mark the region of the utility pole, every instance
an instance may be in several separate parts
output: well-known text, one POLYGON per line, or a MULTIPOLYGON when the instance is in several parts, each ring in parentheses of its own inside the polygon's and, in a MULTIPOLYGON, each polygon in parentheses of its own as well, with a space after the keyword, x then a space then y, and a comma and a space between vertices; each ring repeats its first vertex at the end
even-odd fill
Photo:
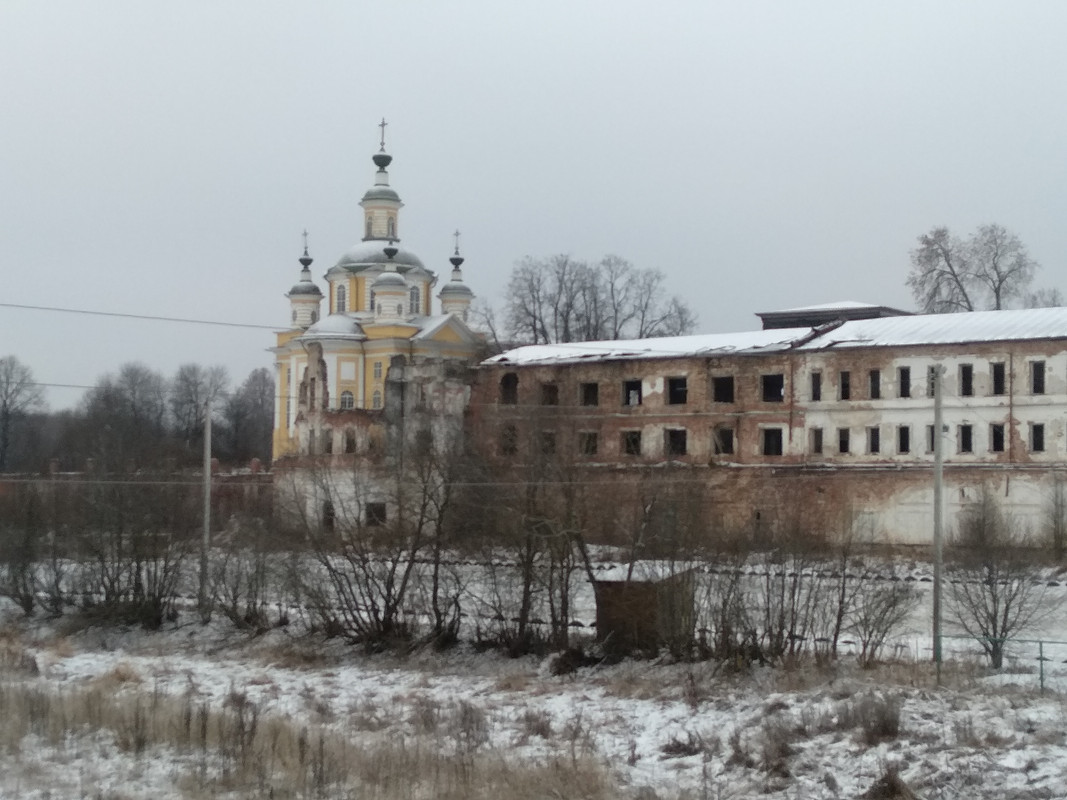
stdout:
POLYGON ((204 404, 204 436, 203 459, 203 532, 201 545, 198 605, 202 622, 206 624, 210 620, 210 609, 208 585, 208 572, 210 541, 211 511, 211 490, 212 486, 211 463, 211 402, 209 397, 204 404))
POLYGON ((944 366, 939 364, 933 368, 934 422, 933 448, 934 452, 934 532, 933 627, 933 656, 936 667, 937 683, 941 685, 942 653, 942 607, 943 525, 943 423, 942 390, 944 366))

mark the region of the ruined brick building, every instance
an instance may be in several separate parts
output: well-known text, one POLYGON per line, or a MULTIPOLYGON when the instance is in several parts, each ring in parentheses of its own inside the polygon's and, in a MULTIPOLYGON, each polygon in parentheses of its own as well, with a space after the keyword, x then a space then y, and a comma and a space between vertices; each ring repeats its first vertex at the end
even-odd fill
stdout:
POLYGON ((932 531, 932 472, 934 441, 932 383, 939 365, 943 373, 946 520, 951 524, 985 486, 996 494, 1021 531, 1042 532, 1067 463, 1067 308, 915 316, 879 306, 844 303, 763 314, 764 329, 747 333, 521 347, 485 361, 478 370, 471 405, 471 433, 500 472, 528 470, 533 463, 564 462, 576 485, 601 486, 606 517, 628 498, 611 494, 611 484, 670 468, 687 483, 702 486, 701 510, 732 529, 789 524, 802 514, 825 520, 847 509, 860 536, 872 542, 927 543, 932 531))
POLYGON ((437 294, 441 311, 434 313, 432 293, 438 278, 414 253, 400 246, 399 212, 403 204, 388 180, 392 157, 385 152, 383 119, 381 149, 372 157, 376 168, 374 184, 362 196, 362 241, 345 252, 325 274, 325 295, 313 279, 306 239, 299 280, 286 295, 290 302, 290 328, 278 333, 274 352, 278 389, 273 440, 275 484, 278 503, 312 520, 344 513, 374 525, 385 521, 395 486, 395 455, 402 444, 430 437, 439 443, 458 436, 470 386, 466 368, 482 349, 482 339, 466 325, 473 294, 463 280, 457 232, 449 279, 437 294))

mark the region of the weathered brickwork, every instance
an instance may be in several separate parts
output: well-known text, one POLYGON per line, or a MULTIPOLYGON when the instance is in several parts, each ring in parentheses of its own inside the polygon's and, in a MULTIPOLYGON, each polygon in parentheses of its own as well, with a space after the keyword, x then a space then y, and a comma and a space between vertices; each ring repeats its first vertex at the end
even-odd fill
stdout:
MULTIPOLYGON (((781 526, 797 516, 825 520, 846 511, 868 540, 893 543, 928 542, 932 524, 933 400, 928 381, 931 367, 942 367, 946 507, 950 521, 985 485, 995 490, 1022 525, 1039 534, 1053 487, 1067 469, 1067 340, 1059 339, 808 350, 681 357, 588 358, 544 363, 491 363, 480 366, 472 391, 469 432, 476 447, 504 474, 548 459, 584 473, 583 482, 632 487, 640 480, 658 481, 666 468, 701 486, 702 513, 730 528, 781 526)), ((626 499, 624 490, 606 526, 617 530, 626 499)))

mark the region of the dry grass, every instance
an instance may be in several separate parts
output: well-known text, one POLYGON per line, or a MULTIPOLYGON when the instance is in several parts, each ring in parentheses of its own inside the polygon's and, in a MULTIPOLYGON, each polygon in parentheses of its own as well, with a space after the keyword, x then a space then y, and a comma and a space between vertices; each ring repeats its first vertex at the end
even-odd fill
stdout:
POLYGON ((74 689, 61 689, 36 681, 0 682, 0 748, 16 755, 24 742, 33 741, 58 749, 72 747, 79 737, 103 731, 111 734, 118 748, 139 758, 156 758, 164 748, 186 769, 177 784, 186 798, 210 797, 225 792, 246 796, 283 798, 354 797, 384 800, 430 798, 486 800, 499 797, 522 798, 553 796, 598 800, 622 796, 604 767, 593 760, 579 725, 567 734, 577 739, 558 757, 539 763, 524 763, 488 747, 487 721, 482 710, 462 701, 444 709, 421 708, 420 721, 425 735, 354 741, 331 725, 301 725, 278 715, 265 715, 243 693, 232 691, 220 709, 191 698, 142 692, 137 675, 119 665, 102 680, 74 689))

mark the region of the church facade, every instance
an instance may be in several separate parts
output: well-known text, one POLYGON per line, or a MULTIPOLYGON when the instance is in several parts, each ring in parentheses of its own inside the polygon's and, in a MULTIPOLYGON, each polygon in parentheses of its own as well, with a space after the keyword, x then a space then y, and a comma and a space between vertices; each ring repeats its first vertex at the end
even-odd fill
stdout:
POLYGON ((372 157, 376 170, 372 186, 362 196, 361 240, 347 251, 325 273, 323 289, 313 279, 306 238, 299 279, 286 295, 290 303, 289 327, 277 333, 274 352, 277 381, 273 451, 276 480, 308 498, 306 512, 317 518, 325 504, 337 505, 312 486, 313 482, 360 486, 344 502, 365 518, 367 507, 373 506, 376 521, 390 487, 384 474, 397 436, 415 436, 414 418, 436 422, 430 436, 445 437, 460 424, 469 387, 464 370, 479 354, 483 340, 468 327, 467 320, 473 295, 463 279, 457 232, 449 279, 437 292, 438 309, 433 309, 438 277, 419 257, 401 245, 400 209, 404 206, 388 179, 392 158, 385 150, 383 133, 381 150, 372 157))

